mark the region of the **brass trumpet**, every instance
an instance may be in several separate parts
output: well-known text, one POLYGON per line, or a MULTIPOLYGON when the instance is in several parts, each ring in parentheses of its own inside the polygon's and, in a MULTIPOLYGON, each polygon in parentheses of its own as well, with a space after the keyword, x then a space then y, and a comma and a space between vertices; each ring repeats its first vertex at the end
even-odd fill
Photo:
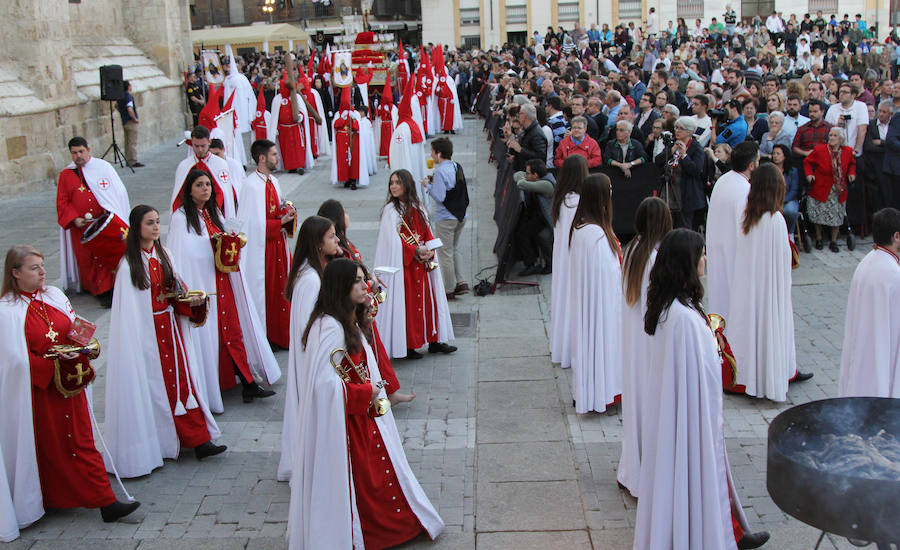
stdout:
POLYGON ((385 302, 386 298, 386 290, 379 285, 375 291, 367 294, 369 301, 367 305, 368 314, 372 318, 376 317, 379 309, 379 305, 385 302))
MULTIPOLYGON (((419 237, 415 232, 414 233, 402 217, 401 216, 400 222, 397 226, 397 232, 403 241, 410 245, 423 246, 419 237), (408 233, 404 233, 405 229, 408 233)), ((437 268, 438 264, 433 260, 428 260, 423 263, 425 267, 426 271, 430 272, 437 268)))
POLYGON ((297 210, 292 201, 288 200, 283 200, 280 205, 283 213, 286 214, 292 210, 295 214, 294 218, 285 229, 287 234, 287 238, 293 238, 296 232, 298 224, 298 220, 296 214, 297 210))
POLYGON ((86 356, 91 360, 95 359, 100 355, 101 347, 98 338, 92 338, 87 346, 75 344, 60 344, 51 346, 43 356, 45 359, 58 359, 65 355, 73 353, 78 353, 86 356))
POLYGON ((156 297, 158 301, 162 302, 170 298, 174 298, 180 302, 189 302, 198 297, 202 300, 206 300, 210 296, 215 296, 217 293, 208 293, 202 290, 196 290, 184 291, 179 289, 173 292, 161 294, 156 297))
MULTIPOLYGON (((362 381, 365 383, 369 381, 369 376, 367 371, 364 366, 355 364, 352 360, 345 348, 336 348, 331 353, 329 357, 330 362, 335 371, 342 381, 350 383, 349 368, 353 368, 362 381), (352 367, 344 367, 341 361, 335 361, 335 355, 340 355, 341 359, 345 359, 352 367)), ((390 401, 386 398, 379 398, 375 400, 374 407, 375 416, 381 416, 390 410, 390 401)), ((387 382, 381 380, 375 386, 380 389, 386 386, 387 382)))

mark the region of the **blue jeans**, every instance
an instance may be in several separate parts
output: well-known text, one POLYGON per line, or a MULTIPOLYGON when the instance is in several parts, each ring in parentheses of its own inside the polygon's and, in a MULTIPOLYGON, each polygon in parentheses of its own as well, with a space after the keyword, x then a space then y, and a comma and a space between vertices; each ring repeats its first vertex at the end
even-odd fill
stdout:
POLYGON ((792 200, 790 201, 786 201, 783 206, 783 213, 786 223, 789 235, 793 236, 795 229, 799 213, 799 204, 797 200, 792 200))

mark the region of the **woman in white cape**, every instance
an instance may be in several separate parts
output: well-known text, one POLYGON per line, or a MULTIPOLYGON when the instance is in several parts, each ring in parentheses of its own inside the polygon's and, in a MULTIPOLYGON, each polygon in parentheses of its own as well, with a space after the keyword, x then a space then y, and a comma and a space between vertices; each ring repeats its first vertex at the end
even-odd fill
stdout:
POLYGON ((445 527, 409 467, 391 410, 377 417, 375 406, 386 394, 380 383, 381 377, 369 343, 365 318, 366 289, 363 271, 352 259, 337 259, 329 263, 324 272, 320 294, 303 337, 305 368, 302 373, 299 417, 305 420, 298 426, 287 534, 290 549, 345 550, 396 546, 417 536, 424 530, 433 540, 445 527), (333 362, 341 368, 344 376, 339 376, 333 362), (345 358, 338 350, 346 350, 345 358))
POLYGON ((602 412, 621 399, 621 312, 622 308, 620 250, 619 242, 612 230, 612 187, 609 179, 604 173, 588 176, 582 187, 580 202, 575 214, 567 241, 569 245, 569 286, 571 290, 567 310, 571 318, 570 344, 572 352, 572 389, 576 413, 582 414, 591 411, 602 412))
POLYGON ((768 540, 768 532, 750 533, 731 479, 723 431, 721 366, 714 337, 702 308, 703 289, 700 279, 705 270, 704 240, 700 235, 687 229, 675 229, 663 239, 650 275, 644 330, 650 335, 647 355, 650 367, 646 383, 646 408, 634 550, 663 550, 700 549, 735 550, 739 539, 742 548, 756 548, 768 540))
POLYGON ((198 363, 190 337, 190 322, 202 323, 206 317, 206 302, 198 297, 189 304, 179 304, 175 296, 163 297, 164 293, 176 293, 177 273, 159 239, 160 228, 159 213, 151 207, 141 204, 132 210, 125 254, 118 267, 111 313, 106 375, 105 430, 108 451, 121 476, 138 478, 163 465, 163 459, 177 459, 182 446, 194 449, 198 459, 224 452, 227 447, 214 445, 211 440, 222 436, 201 394, 196 392, 198 363))
MULTIPOLYGON (((182 193, 183 203, 171 216, 166 245, 185 285, 192 290, 202 290, 210 294, 210 311, 214 313, 202 327, 191 327, 191 335, 201 368, 197 374, 197 390, 212 412, 220 413, 225 410, 220 390, 235 386, 235 379, 228 365, 234 365, 234 375, 240 373, 244 402, 271 396, 275 392, 259 387, 258 382, 272 384, 280 378, 281 372, 266 338, 265 326, 259 318, 247 287, 247 283, 239 270, 225 274, 218 272, 211 242, 211 233, 223 232, 221 216, 215 205, 215 189, 206 183, 209 179, 205 172, 195 171, 188 174, 182 193), (199 222, 196 228, 189 223, 186 208, 192 208, 199 222), (222 333, 236 336, 220 347, 220 337, 222 333), (192 202, 185 207, 185 202, 198 200, 204 205, 200 209, 192 202), (224 286, 228 296, 220 295, 219 288, 224 286), (201 196, 210 197, 204 203, 201 196)), ((226 224, 231 225, 232 220, 226 220, 226 224)))
POLYGON ((643 411, 646 406, 645 390, 649 366, 647 355, 649 337, 644 331, 644 318, 650 272, 656 257, 660 241, 672 228, 672 218, 668 207, 664 201, 656 197, 648 197, 641 202, 635 214, 636 236, 625 249, 623 264, 622 351, 622 449, 617 472, 617 479, 634 497, 638 497, 644 415, 643 411))
POLYGON ((740 231, 734 249, 734 282, 732 286, 729 311, 731 318, 726 320, 729 340, 737 365, 737 384, 745 386, 747 395, 779 401, 785 401, 789 382, 797 373, 791 288, 792 256, 786 224, 781 212, 785 187, 782 172, 767 163, 757 168, 750 177, 750 189, 740 231))
POLYGON ((299 397, 302 391, 298 384, 299 380, 305 380, 305 374, 301 372, 303 365, 303 348, 301 340, 319 293, 322 273, 329 257, 337 255, 341 252, 333 223, 329 220, 319 216, 309 216, 300 226, 292 264, 288 276, 286 294, 290 296, 291 305, 290 338, 286 379, 281 452, 277 475, 278 481, 290 481, 293 461, 293 453, 301 419, 298 415, 300 406, 299 397))
POLYGON ((419 201, 411 172, 401 169, 393 172, 389 179, 389 197, 382 211, 374 264, 378 268, 383 266, 397 269, 393 274, 381 276, 387 287, 387 299, 380 307, 376 318, 381 336, 390 358, 422 358, 415 350, 428 343, 430 352, 452 353, 457 347, 446 345, 447 341, 454 338, 451 320, 440 269, 425 270, 425 263, 435 257, 434 251, 427 248, 426 244, 432 242, 426 214, 419 201), (418 237, 418 244, 410 244, 401 237, 398 228, 409 238, 411 232, 418 237), (409 288, 422 289, 422 297, 414 297, 415 292, 407 292, 409 288), (421 317, 410 315, 410 311, 422 311, 421 317), (405 260, 405 254, 415 256, 408 264, 405 260))
POLYGON ((579 204, 579 195, 582 186, 588 175, 587 159, 580 155, 571 155, 564 161, 559 173, 551 207, 551 212, 554 223, 554 236, 551 283, 551 317, 550 340, 552 362, 560 364, 561 368, 568 368, 571 363, 571 352, 569 338, 571 327, 570 317, 566 310, 569 300, 569 234, 576 209, 579 204))

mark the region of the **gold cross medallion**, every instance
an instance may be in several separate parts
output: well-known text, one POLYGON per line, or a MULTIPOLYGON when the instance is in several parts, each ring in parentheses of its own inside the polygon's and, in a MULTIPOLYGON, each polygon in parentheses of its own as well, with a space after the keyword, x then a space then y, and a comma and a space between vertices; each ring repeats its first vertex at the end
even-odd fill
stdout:
POLYGON ((237 253, 236 243, 232 242, 231 246, 230 248, 226 250, 225 255, 228 256, 229 262, 234 262, 234 259, 237 253))
POLYGON ((54 330, 52 326, 50 326, 48 331, 45 335, 51 342, 55 342, 58 335, 58 333, 54 330))
POLYGON ((276 211, 276 204, 273 203, 270 207, 270 212, 273 213, 276 211))
POLYGON ((77 363, 75 367, 75 374, 67 374, 66 378, 68 382, 73 380, 77 378, 76 385, 81 387, 83 378, 90 374, 90 370, 84 370, 81 363, 77 363))
POLYGON ((85 186, 82 184, 77 190, 81 192, 85 192, 86 190, 85 186))

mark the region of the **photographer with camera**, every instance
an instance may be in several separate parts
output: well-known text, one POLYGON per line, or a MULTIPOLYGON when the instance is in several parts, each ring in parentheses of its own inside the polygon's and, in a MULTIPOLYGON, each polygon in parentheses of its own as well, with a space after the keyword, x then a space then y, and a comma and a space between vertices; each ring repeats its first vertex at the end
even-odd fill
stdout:
POLYGON ((703 209, 706 205, 704 186, 704 173, 706 162, 703 148, 693 136, 698 127, 693 117, 683 116, 676 121, 674 135, 664 131, 662 138, 666 148, 653 159, 663 173, 660 191, 660 196, 668 205, 672 213, 673 226, 691 229, 703 221, 694 219, 694 213, 703 209))
POLYGON ((715 144, 727 143, 733 147, 746 140, 748 129, 747 123, 742 114, 741 102, 737 99, 733 99, 724 104, 724 113, 720 111, 714 110, 709 113, 715 119, 716 137, 715 144), (726 116, 726 122, 722 122, 726 116))

